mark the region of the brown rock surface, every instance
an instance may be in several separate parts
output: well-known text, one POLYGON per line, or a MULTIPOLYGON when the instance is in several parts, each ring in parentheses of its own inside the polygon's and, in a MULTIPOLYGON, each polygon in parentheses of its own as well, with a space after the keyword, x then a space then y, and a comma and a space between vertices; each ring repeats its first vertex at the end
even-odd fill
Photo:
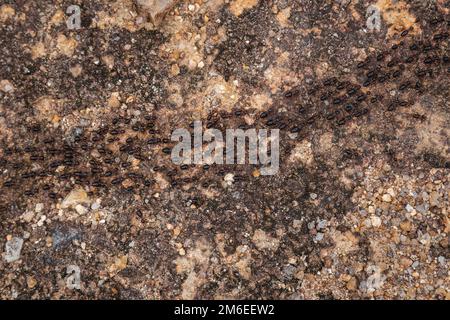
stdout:
POLYGON ((0 4, 0 299, 440 299, 449 299, 450 161, 448 28, 450 13, 444 1, 193 0, 187 1, 100 0, 80 1, 81 27, 70 31, 66 25, 68 1, 22 1, 0 4), (170 158, 172 131, 179 128, 190 130, 195 120, 202 121, 203 129, 280 129, 280 170, 274 176, 264 176, 261 165, 176 165, 170 158), (379 10, 380 28, 367 28, 369 4, 379 10))

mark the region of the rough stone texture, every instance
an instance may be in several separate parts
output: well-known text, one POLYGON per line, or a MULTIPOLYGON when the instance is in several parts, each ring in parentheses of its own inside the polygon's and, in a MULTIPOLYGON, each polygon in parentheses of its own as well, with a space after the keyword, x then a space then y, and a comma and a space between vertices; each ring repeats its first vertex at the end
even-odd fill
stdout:
POLYGON ((5 245, 5 254, 4 259, 5 257, 6 262, 10 263, 20 259, 20 255, 22 248, 23 242, 23 238, 14 237, 13 238, 7 241, 5 245))
POLYGON ((151 17, 152 21, 155 25, 159 25, 162 21, 167 13, 178 1, 176 0, 136 0, 138 5, 142 7, 146 11, 148 12, 151 17))
POLYGON ((423 1, 209 0, 181 1, 168 10, 159 24, 133 0, 51 1, 0 1, 0 250, 0 299, 165 299, 192 298, 363 299, 449 299, 448 234, 450 230, 449 87, 448 41, 449 9, 444 1, 423 1), (170 160, 170 133, 177 128, 189 128, 194 119, 217 129, 245 127, 281 129, 280 173, 263 177, 258 166, 175 166, 170 160), (67 30, 66 9, 75 2, 81 4, 81 30, 67 30), (381 11, 381 29, 366 29, 367 9, 370 3, 381 11), (10 245, 23 238, 23 246, 10 245))

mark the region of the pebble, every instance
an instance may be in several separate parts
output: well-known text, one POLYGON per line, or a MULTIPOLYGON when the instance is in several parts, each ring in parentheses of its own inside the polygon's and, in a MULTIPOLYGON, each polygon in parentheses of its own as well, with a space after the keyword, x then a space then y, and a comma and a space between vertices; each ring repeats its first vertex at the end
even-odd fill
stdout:
POLYGON ((23 220, 28 223, 32 221, 35 215, 36 214, 32 211, 29 211, 25 213, 22 216, 23 220))
POLYGON ((322 229, 326 227, 328 222, 326 221, 328 220, 322 220, 317 223, 317 228, 318 230, 322 229))
POLYGON ((318 242, 322 240, 323 240, 324 236, 324 234, 319 232, 320 233, 317 233, 315 238, 314 240, 318 242))
POLYGON ((42 203, 38 203, 37 205, 36 203, 35 210, 38 214, 39 213, 44 209, 44 204, 42 203))
POLYGON ((371 293, 375 291, 376 290, 381 289, 384 283, 385 277, 380 272, 378 267, 370 267, 369 265, 367 272, 369 273, 373 271, 373 274, 370 275, 365 282, 365 283, 361 282, 360 287, 362 289, 367 291, 367 293, 371 293))
POLYGON ((283 277, 287 280, 291 280, 293 277, 297 269, 295 266, 291 265, 288 265, 284 267, 282 273, 283 271, 283 277))
POLYGON ((94 210, 98 210, 100 207, 100 199, 98 199, 91 205, 91 209, 94 210))
POLYGON ((229 173, 224 176, 224 180, 228 185, 232 185, 234 181, 234 175, 231 173, 229 173))
POLYGON ((1 80, 0 83, 0 90, 6 93, 9 93, 14 91, 14 87, 9 80, 1 80))
POLYGON ((396 195, 394 190, 392 189, 394 188, 388 188, 387 192, 391 197, 395 197, 395 195, 396 195))
POLYGON ((348 290, 352 291, 356 291, 358 286, 357 285, 357 279, 355 277, 351 277, 349 281, 347 282, 346 286, 348 290))
POLYGON ((33 289, 36 285, 37 283, 36 279, 32 276, 28 276, 27 279, 27 285, 29 289, 33 289))
POLYGON ((293 222, 293 227, 296 229, 301 227, 302 223, 302 221, 297 219, 296 218, 293 222))
POLYGON ((317 194, 313 193, 310 193, 310 197, 313 201, 314 200, 317 198, 317 194))
POLYGON ((37 223, 37 226, 41 227, 41 225, 42 227, 47 218, 46 215, 42 215, 37 223))
POLYGON ((430 195, 430 197, 429 202, 431 206, 439 206, 440 202, 440 195, 435 191, 433 191, 430 195))
POLYGON ((9 263, 19 260, 24 240, 21 238, 17 237, 13 237, 13 238, 6 242, 5 249, 5 260, 9 263))
POLYGON ((423 234, 419 236, 419 240, 421 244, 426 245, 430 242, 431 238, 431 237, 428 233, 424 233, 426 234, 423 234))
POLYGON ((421 205, 416 206, 416 210, 420 213, 422 214, 426 213, 428 209, 428 205, 424 204, 419 204, 421 205))
POLYGON ((67 266, 66 272, 68 275, 66 279, 66 285, 69 290, 80 290, 81 288, 81 274, 79 266, 75 265, 71 265, 67 266))
POLYGON ((383 201, 386 202, 390 203, 392 200, 392 198, 390 194, 387 193, 383 195, 382 198, 383 201))
POLYGON ((88 211, 88 209, 82 205, 80 204, 79 204, 75 206, 75 209, 78 214, 83 215, 87 213, 88 211))
POLYGON ((400 264, 405 268, 407 268, 411 266, 413 262, 412 260, 406 257, 402 257, 400 260, 400 264))
POLYGON ((409 204, 408 203, 405 207, 406 211, 410 213, 415 209, 409 204))
POLYGON ((381 226, 381 220, 378 216, 372 215, 371 218, 371 223, 373 227, 377 227, 381 226))
POLYGON ((90 200, 86 192, 82 189, 74 189, 68 194, 62 202, 61 206, 63 209, 68 208, 72 206, 76 206, 78 204, 90 203, 90 200))
POLYGON ((412 223, 408 220, 406 220, 402 222, 400 224, 401 231, 402 230, 406 232, 410 232, 412 229, 412 223))

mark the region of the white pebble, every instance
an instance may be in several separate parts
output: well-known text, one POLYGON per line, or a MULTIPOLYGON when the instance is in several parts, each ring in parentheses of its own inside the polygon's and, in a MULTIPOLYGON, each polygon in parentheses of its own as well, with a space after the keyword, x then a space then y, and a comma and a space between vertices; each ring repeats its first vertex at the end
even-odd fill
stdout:
POLYGON ((326 227, 327 225, 327 220, 323 220, 319 221, 317 225, 317 229, 322 229, 326 227))
POLYGON ((382 197, 382 200, 385 202, 391 202, 392 200, 392 199, 391 195, 386 193, 386 195, 385 193, 382 197))
POLYGON ((44 204, 42 203, 38 203, 37 205, 36 203, 35 210, 37 213, 41 212, 44 208, 44 204))
POLYGON ((23 242, 24 242, 22 238, 14 237, 12 239, 6 242, 5 249, 5 260, 9 263, 13 262, 20 259, 21 249, 22 251, 23 242))
POLYGON ((100 207, 100 199, 98 199, 91 205, 91 209, 94 210, 98 210, 100 207))
POLYGON ((76 210, 78 214, 82 215, 87 213, 88 211, 88 209, 82 205, 80 204, 79 204, 75 206, 75 210, 76 210))
POLYGON ((378 216, 372 215, 371 218, 371 222, 373 227, 377 227, 381 226, 381 220, 378 216))
POLYGON ((44 223, 46 219, 46 216, 44 215, 42 215, 40 219, 37 223, 37 226, 41 227, 44 223))

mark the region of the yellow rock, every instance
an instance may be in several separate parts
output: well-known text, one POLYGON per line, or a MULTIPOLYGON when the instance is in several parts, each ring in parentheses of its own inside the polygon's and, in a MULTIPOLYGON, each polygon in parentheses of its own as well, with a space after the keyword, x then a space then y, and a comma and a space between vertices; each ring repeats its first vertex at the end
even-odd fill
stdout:
POLYGON ((403 231, 407 232, 411 231, 412 227, 412 225, 410 221, 406 220, 400 223, 400 227, 403 231))
POLYGON ((259 230, 256 230, 252 238, 253 243, 254 243, 259 250, 264 250, 266 249, 276 251, 278 248, 279 244, 279 240, 276 238, 272 237, 262 230, 258 229, 259 230))
POLYGON ((43 42, 39 42, 32 46, 31 47, 31 51, 32 59, 34 60, 43 57, 47 54, 46 52, 46 48, 43 42))
POLYGON ((173 234, 176 238, 181 232, 181 228, 178 226, 174 228, 173 230, 173 234))
POLYGON ((27 276, 27 284, 28 288, 30 288, 31 289, 35 287, 37 283, 36 279, 32 276, 27 276))
POLYGON ((178 65, 177 64, 173 64, 171 67, 171 75, 174 76, 178 75, 180 73, 180 69, 178 65))
POLYGON ((10 5, 5 5, 7 4, 0 6, 0 21, 4 22, 9 19, 15 16, 15 9, 10 5))
POLYGON ((230 10, 234 15, 238 16, 242 14, 244 10, 249 9, 257 5, 259 0, 234 0, 230 5, 230 10))
POLYGON ((391 36, 395 33, 408 29, 414 26, 415 27, 410 33, 417 33, 419 28, 419 24, 415 24, 416 18, 410 13, 409 6, 406 1, 386 0, 378 0, 375 5, 381 11, 382 17, 385 22, 388 26, 388 35, 391 36))
POLYGON ((56 124, 60 122, 61 119, 60 116, 56 115, 54 115, 51 120, 52 122, 52 123, 56 124))
POLYGON ((254 178, 255 177, 256 178, 260 176, 260 171, 257 169, 255 169, 252 174, 254 178))
POLYGON ((126 179, 122 182, 122 186, 125 188, 128 188, 134 186, 134 182, 130 179, 126 179))
POLYGON ((78 44, 76 40, 72 38, 68 38, 64 35, 63 34, 59 34, 56 41, 56 45, 58 49, 62 54, 67 56, 70 57, 72 56, 78 44))
POLYGON ((65 17, 66 17, 63 11, 58 9, 52 17, 50 21, 50 25, 55 26, 60 24, 65 21, 65 17))
POLYGON ((351 277, 349 281, 347 282, 346 287, 349 291, 356 291, 357 287, 357 281, 355 277, 351 277))
POLYGON ((73 207, 78 204, 88 204, 91 202, 87 194, 83 189, 79 188, 72 190, 65 198, 62 202, 61 206, 62 208, 66 208, 73 207))
POLYGON ((120 107, 120 97, 118 92, 113 92, 108 100, 108 106, 112 108, 116 108, 120 107))
POLYGON ((112 276, 118 273, 123 270, 127 267, 128 260, 128 256, 126 255, 122 255, 114 259, 113 265, 112 263, 109 268, 109 272, 110 276, 112 276))

